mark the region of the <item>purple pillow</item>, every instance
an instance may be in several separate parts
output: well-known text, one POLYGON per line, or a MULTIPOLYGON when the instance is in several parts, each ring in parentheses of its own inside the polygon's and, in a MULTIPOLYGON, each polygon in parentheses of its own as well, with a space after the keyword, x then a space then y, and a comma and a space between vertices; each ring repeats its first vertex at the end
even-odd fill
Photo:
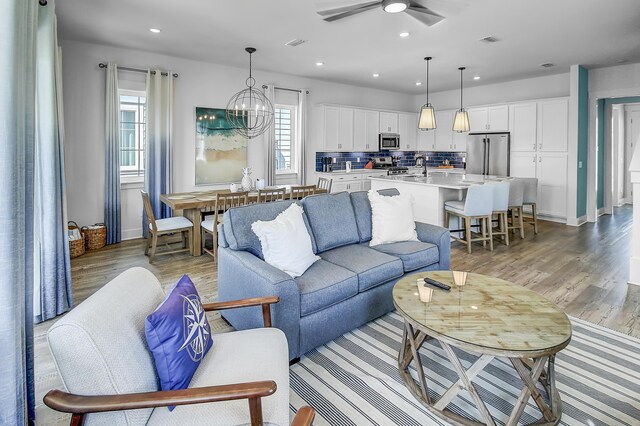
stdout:
POLYGON ((184 275, 169 292, 163 302, 146 318, 145 331, 147 343, 153 355, 162 390, 186 389, 200 363, 213 344, 210 326, 205 315, 200 298, 194 285, 187 275, 184 275))

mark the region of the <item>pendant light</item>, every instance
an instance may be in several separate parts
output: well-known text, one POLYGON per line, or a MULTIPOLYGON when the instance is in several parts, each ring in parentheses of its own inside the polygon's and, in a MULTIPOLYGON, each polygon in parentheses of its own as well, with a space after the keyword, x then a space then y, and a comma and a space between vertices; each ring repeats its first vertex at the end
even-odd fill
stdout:
POLYGON ((460 109, 456 113, 453 126, 453 131, 460 133, 469 132, 470 128, 468 113, 463 106, 463 72, 465 69, 465 67, 460 67, 461 93, 461 100, 460 109))
POLYGON ((252 75, 252 54, 256 52, 256 48, 248 47, 244 49, 249 55, 249 75, 245 83, 247 87, 232 96, 227 105, 226 115, 235 133, 240 134, 248 138, 253 138, 260 135, 270 128, 274 118, 274 110, 272 104, 262 91, 254 87, 256 82, 252 75))
POLYGON ((434 107, 429 103, 429 62, 433 57, 425 57, 424 59, 426 62, 426 103, 421 107, 418 126, 419 130, 431 130, 437 127, 434 107))

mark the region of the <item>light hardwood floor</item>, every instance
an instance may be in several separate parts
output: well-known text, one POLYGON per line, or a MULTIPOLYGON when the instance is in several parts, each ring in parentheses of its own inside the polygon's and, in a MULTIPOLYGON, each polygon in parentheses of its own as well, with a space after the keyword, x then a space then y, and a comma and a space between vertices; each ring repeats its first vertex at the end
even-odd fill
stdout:
MULTIPOLYGON (((527 225, 525 239, 514 236, 509 248, 497 242, 493 253, 475 244, 472 254, 467 254, 465 245, 452 242, 452 269, 466 270, 494 276, 514 282, 536 291, 559 305, 568 314, 640 338, 640 286, 627 285, 632 218, 631 206, 616 209, 614 215, 601 217, 596 224, 589 223, 578 228, 541 220, 539 235, 534 235, 532 227, 527 225)), ((215 301, 217 297, 217 272, 211 256, 192 257, 185 253, 161 256, 150 266, 145 256, 142 241, 129 241, 86 254, 72 261, 72 274, 74 303, 78 304, 122 271, 134 266, 146 267, 156 274, 165 288, 169 287, 185 273, 189 274, 205 302, 215 301)), ((38 423, 43 425, 62 424, 66 417, 50 410, 41 403, 43 395, 50 389, 62 386, 46 344, 46 332, 55 320, 37 325, 35 332, 35 352, 36 400, 40 402, 36 410, 38 423)), ((231 328, 216 314, 209 317, 215 332, 224 332, 231 328)))

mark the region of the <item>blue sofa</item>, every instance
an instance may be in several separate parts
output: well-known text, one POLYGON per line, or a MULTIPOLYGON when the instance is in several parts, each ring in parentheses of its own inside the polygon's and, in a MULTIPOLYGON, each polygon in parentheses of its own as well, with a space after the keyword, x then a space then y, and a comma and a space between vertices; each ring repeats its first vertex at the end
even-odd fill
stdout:
MULTIPOLYGON (((406 273, 433 270, 450 269, 450 236, 447 228, 416 222, 419 241, 401 242, 370 247, 371 233, 371 207, 366 192, 311 195, 298 202, 303 206, 305 223, 310 234, 314 253, 321 257, 302 276, 295 278, 264 262, 259 240, 251 229, 251 224, 258 220, 272 220, 295 200, 251 205, 231 209, 225 213, 223 223, 219 227, 218 276, 218 300, 223 301, 272 295, 278 295, 281 301, 271 307, 273 326, 283 330, 287 337, 290 359, 299 358, 302 354, 394 309, 392 294, 393 285, 406 273)), ((241 310, 223 311, 222 316, 237 329, 259 328, 263 322, 260 308, 246 308, 241 310)), ((397 191, 393 189, 379 191, 384 195, 397 195, 397 191)))

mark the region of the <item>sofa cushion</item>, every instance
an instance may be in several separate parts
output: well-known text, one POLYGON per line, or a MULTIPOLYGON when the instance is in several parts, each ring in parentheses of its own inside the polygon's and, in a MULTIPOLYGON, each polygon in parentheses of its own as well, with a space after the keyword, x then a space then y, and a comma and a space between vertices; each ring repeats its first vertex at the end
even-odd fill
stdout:
POLYGON ((405 241, 378 245, 372 248, 378 251, 401 258, 405 272, 416 270, 439 262, 439 251, 437 246, 433 244, 417 241, 405 241))
MULTIPOLYGON (((227 245, 233 250, 245 250, 264 260, 260 241, 256 234, 251 230, 251 225, 258 220, 267 221, 273 220, 282 212, 295 202, 291 200, 255 204, 239 207, 232 208, 225 212, 223 222, 224 235, 227 245)), ((307 228, 310 234, 313 251, 317 252, 314 238, 310 231, 307 216, 303 214, 307 228)))
POLYGON ((345 192, 334 194, 324 194, 311 196, 304 198, 301 202, 307 215, 311 229, 317 245, 317 251, 322 252, 333 248, 355 243, 359 243, 359 235, 354 212, 349 193, 345 192))
POLYGON ((321 259, 316 262, 301 276, 294 278, 298 285, 300 293, 300 315, 305 316, 326 308, 354 296, 358 294, 358 280, 356 274, 351 271, 339 266, 321 259))
MULTIPOLYGON (((372 212, 370 202, 368 196, 368 191, 358 191, 350 194, 351 199, 356 219, 359 235, 359 242, 367 242, 371 240, 372 236, 372 212)), ((399 191, 394 188, 378 190, 378 193, 382 195, 389 196, 399 195, 399 191)))
POLYGON ((358 288, 360 292, 365 291, 370 288, 375 287, 388 281, 401 276, 403 273, 403 263, 399 258, 375 250, 364 245, 356 244, 352 244, 327 251, 319 254, 323 259, 347 269, 357 274, 358 280, 358 288))
MULTIPOLYGON (((287 341, 283 332, 276 328, 260 328, 219 334, 216 337, 216 344, 209 352, 196 372, 189 387, 193 388, 246 382, 274 380, 278 390, 272 395, 261 399, 264 425, 289 425, 289 361, 287 341)), ((162 407, 154 409, 146 426, 164 426, 187 425, 191 426, 218 425, 249 425, 249 412, 246 398, 233 401, 177 406, 173 412, 162 407)))

